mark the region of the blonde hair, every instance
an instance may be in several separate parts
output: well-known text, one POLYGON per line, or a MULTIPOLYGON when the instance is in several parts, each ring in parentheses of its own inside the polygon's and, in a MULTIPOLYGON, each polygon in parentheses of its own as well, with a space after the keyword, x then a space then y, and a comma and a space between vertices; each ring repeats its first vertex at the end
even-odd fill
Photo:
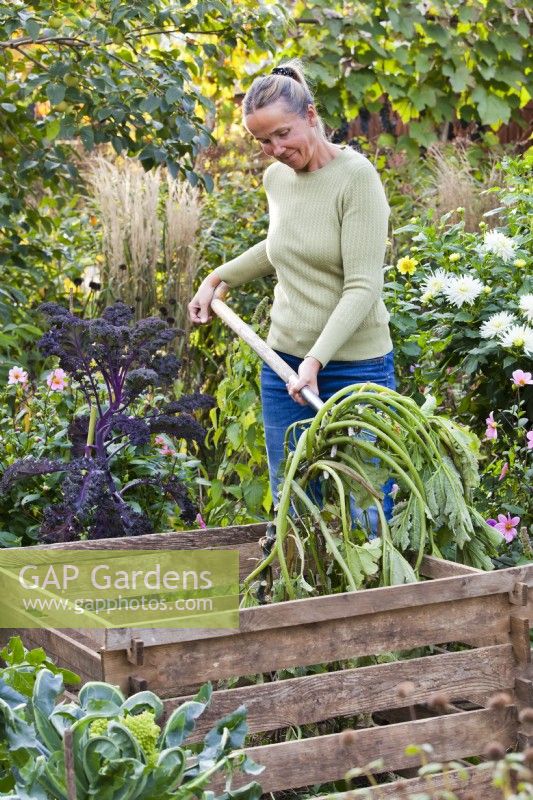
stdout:
MULTIPOLYGON (((313 95, 305 78, 302 62, 298 59, 292 59, 281 64, 268 75, 255 78, 251 86, 245 94, 242 107, 244 117, 252 114, 257 110, 281 100, 288 111, 305 118, 309 104, 316 106, 313 95)), ((325 138, 325 130, 323 120, 318 116, 318 125, 321 135, 325 138)))

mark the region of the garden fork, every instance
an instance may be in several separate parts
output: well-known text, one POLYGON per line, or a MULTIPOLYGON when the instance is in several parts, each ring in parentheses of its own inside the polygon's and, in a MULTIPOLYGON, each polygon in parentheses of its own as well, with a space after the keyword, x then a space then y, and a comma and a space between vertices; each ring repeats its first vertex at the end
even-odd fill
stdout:
MULTIPOLYGON (((229 288, 225 282, 221 282, 215 292, 211 307, 215 314, 223 320, 242 340, 246 342, 275 373, 286 383, 293 379, 298 379, 297 373, 272 349, 233 311, 227 305, 224 300, 229 288)), ((317 412, 325 403, 309 387, 305 386, 300 390, 300 394, 309 405, 317 412)))

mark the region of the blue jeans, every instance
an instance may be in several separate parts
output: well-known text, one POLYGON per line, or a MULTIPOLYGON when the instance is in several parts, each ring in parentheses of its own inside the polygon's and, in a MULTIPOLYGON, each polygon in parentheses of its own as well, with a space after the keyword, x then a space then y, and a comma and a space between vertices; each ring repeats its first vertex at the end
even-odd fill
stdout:
MULTIPOLYGON (((310 406, 302 406, 293 401, 288 394, 284 381, 267 365, 263 364, 261 374, 261 395, 270 482, 274 505, 277 505, 279 497, 279 484, 282 477, 281 466, 284 456, 284 441, 287 428, 293 423, 311 418, 315 413, 310 406)), ((393 354, 391 351, 384 356, 356 361, 330 361, 318 374, 318 386, 320 398, 325 401, 342 388, 357 383, 369 381, 392 389, 396 389, 393 354)), ((388 495, 394 480, 390 479, 382 488, 385 494, 384 505, 385 516, 389 519, 392 509, 392 498, 388 495)), ((296 372, 303 359, 281 352, 277 352, 296 372)), ((289 445, 290 449, 294 449, 296 442, 292 436, 289 445)), ((358 517, 359 509, 352 509, 352 516, 358 517)))

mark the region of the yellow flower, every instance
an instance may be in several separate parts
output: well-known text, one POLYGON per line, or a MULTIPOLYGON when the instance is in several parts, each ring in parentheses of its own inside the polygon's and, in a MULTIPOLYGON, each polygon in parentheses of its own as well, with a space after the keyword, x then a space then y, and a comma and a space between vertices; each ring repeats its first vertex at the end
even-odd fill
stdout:
POLYGON ((493 291, 492 290, 490 286, 485 286, 483 290, 484 293, 488 295, 489 294, 493 291))
POLYGON ((66 277, 63 282, 65 292, 69 293, 71 290, 75 292, 77 291, 77 287, 76 286, 70 278, 66 277))
POLYGON ((518 258, 520 259, 517 259, 513 262, 514 266, 521 268, 525 267, 526 266, 526 262, 524 259, 518 258))
POLYGON ((400 259, 399 260, 395 268, 402 274, 413 275, 416 269, 418 262, 417 260, 406 256, 400 259))
POLYGON ((449 261, 452 262, 456 262, 461 258, 461 254, 459 253, 452 253, 449 257, 449 261))

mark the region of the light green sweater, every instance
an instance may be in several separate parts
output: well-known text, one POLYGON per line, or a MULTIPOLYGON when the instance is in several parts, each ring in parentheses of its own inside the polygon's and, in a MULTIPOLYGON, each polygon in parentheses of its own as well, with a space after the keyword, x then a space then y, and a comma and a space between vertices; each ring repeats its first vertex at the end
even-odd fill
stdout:
POLYGON ((274 349, 300 357, 313 356, 324 366, 331 360, 349 361, 379 357, 392 350, 388 324, 389 315, 381 298, 383 283, 383 265, 390 211, 379 176, 369 160, 345 145, 336 157, 316 171, 299 173, 281 162, 272 163, 265 171, 263 180, 269 204, 269 228, 267 238, 216 269, 215 273, 232 288, 253 279, 275 273, 277 278, 271 315, 271 325, 267 342, 274 349))

